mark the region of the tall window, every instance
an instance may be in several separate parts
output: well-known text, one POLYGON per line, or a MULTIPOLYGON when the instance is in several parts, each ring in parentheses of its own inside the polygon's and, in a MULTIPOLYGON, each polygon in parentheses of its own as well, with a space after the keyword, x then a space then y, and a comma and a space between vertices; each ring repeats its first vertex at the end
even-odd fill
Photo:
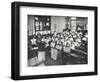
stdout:
POLYGON ((51 17, 49 16, 35 16, 35 32, 42 31, 50 31, 51 30, 50 26, 51 28, 51 17))

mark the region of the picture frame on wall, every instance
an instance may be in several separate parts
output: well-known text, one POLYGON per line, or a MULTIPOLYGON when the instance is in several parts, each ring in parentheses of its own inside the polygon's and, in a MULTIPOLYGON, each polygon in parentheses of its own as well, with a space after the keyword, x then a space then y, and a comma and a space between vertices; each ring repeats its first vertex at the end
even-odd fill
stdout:
POLYGON ((87 6, 73 5, 57 4, 41 3, 21 2, 12 2, 11 7, 11 58, 11 78, 15 80, 35 79, 48 78, 68 77, 79 76, 97 75, 97 24, 97 7, 95 6, 87 6))

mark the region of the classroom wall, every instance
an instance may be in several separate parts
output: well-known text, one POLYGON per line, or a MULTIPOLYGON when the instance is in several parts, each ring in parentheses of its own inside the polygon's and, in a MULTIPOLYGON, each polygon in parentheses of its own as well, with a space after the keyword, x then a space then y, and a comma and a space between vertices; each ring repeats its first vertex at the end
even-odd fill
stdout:
MULTIPOLYGON (((57 16, 52 16, 51 19, 51 32, 54 32, 55 28, 55 23, 56 25, 56 31, 58 32, 62 32, 63 30, 64 28, 65 30, 65 23, 66 25, 65 17, 57 16)), ((32 35, 33 31, 35 27, 34 26, 34 16, 30 15, 28 15, 28 25, 29 35, 32 35)))
POLYGON ((64 28, 65 30, 65 23, 66 25, 65 17, 57 16, 52 16, 51 19, 51 32, 54 32, 55 28, 54 29, 56 23, 56 31, 58 32, 62 32, 63 30, 64 28))
MULTIPOLYGON (((64 28, 65 30, 66 26, 66 25, 69 20, 66 19, 69 19, 62 16, 51 16, 51 32, 53 33, 55 30, 55 24, 56 26, 56 32, 58 32, 58 33, 63 31, 64 28)), ((35 21, 34 23, 34 16, 32 15, 28 15, 28 27, 29 35, 30 35, 34 34, 32 33, 35 32, 34 29, 35 31, 34 27, 35 29, 34 25, 35 21)), ((84 24, 87 24, 88 20, 86 18, 82 19, 83 18, 78 18, 77 20, 84 24)), ((75 31, 76 29, 76 25, 75 28, 72 26, 71 27, 72 31, 75 31)))
POLYGON ((34 26, 34 22, 35 24, 34 20, 34 16, 30 15, 28 15, 28 27, 29 35, 32 35, 35 27, 34 26))

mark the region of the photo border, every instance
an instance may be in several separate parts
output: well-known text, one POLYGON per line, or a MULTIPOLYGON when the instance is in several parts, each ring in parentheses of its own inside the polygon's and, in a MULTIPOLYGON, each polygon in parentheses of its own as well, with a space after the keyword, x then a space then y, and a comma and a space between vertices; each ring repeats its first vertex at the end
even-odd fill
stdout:
POLYGON ((65 5, 57 4, 39 3, 23 2, 12 2, 11 9, 12 10, 11 13, 11 78, 15 80, 19 80, 32 79, 50 78, 66 77, 79 76, 97 75, 97 66, 98 68, 97 63, 97 53, 98 49, 97 48, 98 43, 97 39, 98 41, 97 36, 98 38, 97 33, 97 29, 98 31, 97 26, 98 23, 97 18, 97 7, 91 6, 86 6, 70 5, 65 5), (38 75, 22 76, 20 76, 20 8, 21 6, 32 7, 41 7, 50 8, 65 9, 71 9, 86 10, 94 10, 94 16, 95 14, 94 18, 95 16, 94 21, 94 72, 89 72, 73 73, 68 73, 54 74, 38 75))

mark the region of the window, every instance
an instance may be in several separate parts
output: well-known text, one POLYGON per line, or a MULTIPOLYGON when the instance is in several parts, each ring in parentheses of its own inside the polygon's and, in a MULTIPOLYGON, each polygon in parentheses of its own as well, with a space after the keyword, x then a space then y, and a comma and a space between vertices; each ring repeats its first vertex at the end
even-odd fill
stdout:
POLYGON ((49 16, 35 16, 35 32, 42 31, 50 31, 51 30, 50 26, 51 28, 51 17, 49 16))

